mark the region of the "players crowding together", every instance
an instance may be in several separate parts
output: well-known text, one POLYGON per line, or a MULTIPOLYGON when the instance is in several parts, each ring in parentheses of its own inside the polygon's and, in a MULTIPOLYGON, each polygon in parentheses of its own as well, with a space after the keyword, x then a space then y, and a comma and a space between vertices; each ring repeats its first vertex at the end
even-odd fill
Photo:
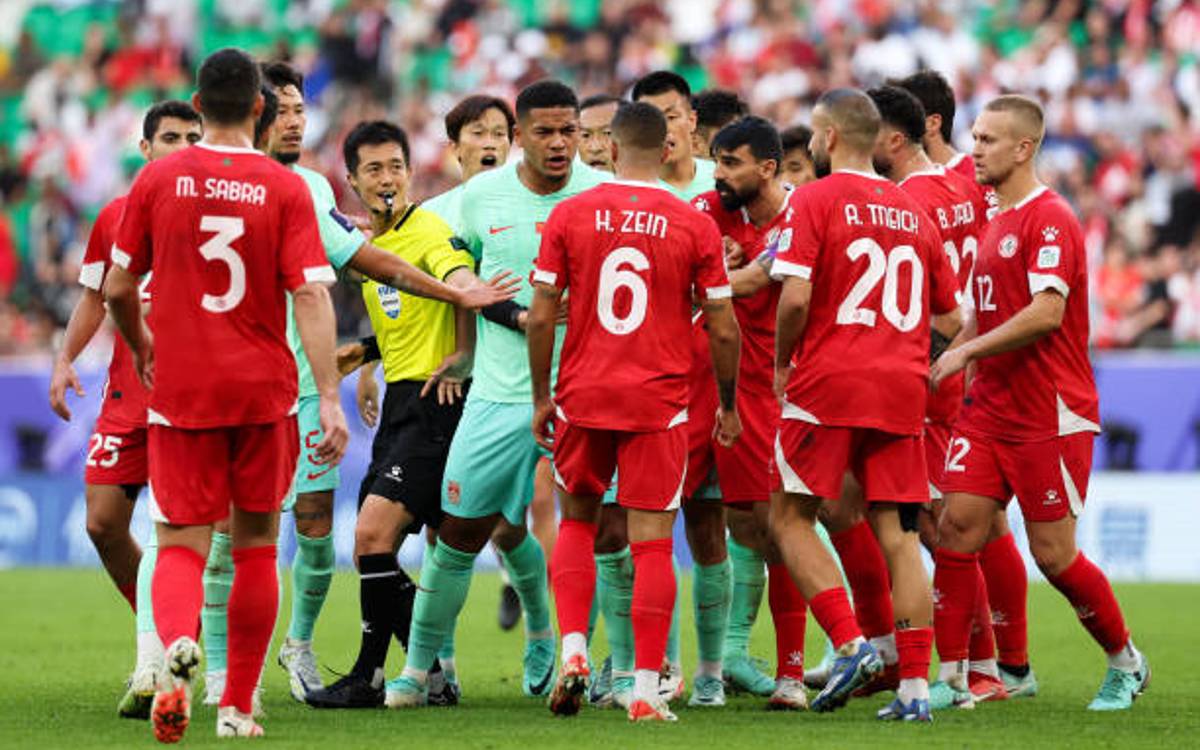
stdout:
POLYGON ((944 79, 928 71, 875 89, 826 91, 807 126, 779 131, 726 91, 692 93, 681 76, 662 70, 642 78, 625 98, 585 98, 553 79, 528 85, 514 101, 468 96, 445 119, 465 182, 420 206, 410 199, 407 135, 388 121, 361 122, 343 144, 347 176, 367 219, 340 214, 327 181, 297 164, 305 126, 302 76, 285 63, 259 63, 230 48, 203 61, 193 101, 157 103, 146 115, 140 149, 148 161, 129 192, 98 217, 79 280, 84 287, 51 379, 50 405, 67 420, 66 390, 82 393, 71 364, 109 312, 120 331, 86 468, 88 530, 114 583, 136 611, 137 661, 118 713, 151 721, 159 741, 178 742, 187 727, 201 662, 219 737, 261 736, 259 683, 279 604, 276 546, 281 510, 292 511, 297 539, 289 629, 278 656, 296 699, 318 709, 455 705, 461 697, 454 633, 478 553, 494 543, 525 621, 522 691, 566 716, 589 704, 622 708, 633 721, 675 721, 670 705, 688 694, 679 655, 680 603, 671 531, 680 510, 694 559, 693 608, 699 656, 687 704, 718 708, 730 689, 767 697, 768 709, 833 711, 857 696, 895 691, 878 719, 930 721, 934 710, 1037 695, 1026 647, 1026 575, 1003 509, 1016 495, 1036 562, 1108 656, 1108 670, 1091 710, 1127 709, 1151 676, 1104 574, 1075 547, 1075 521, 1084 504, 1099 410, 1087 352, 1087 284, 1079 223, 1063 200, 1037 182, 1034 165, 1044 129, 1039 105, 1016 95, 993 99, 974 122, 971 156, 949 148, 955 101, 944 79), (329 686, 319 676, 311 639, 333 575, 332 498, 349 433, 337 398, 339 377, 360 368, 359 405, 365 423, 379 425, 360 495, 354 542, 363 629, 354 668, 329 686), (329 293, 337 268, 359 279, 375 336, 337 349, 329 293), (765 590, 775 627, 777 658, 773 680, 749 659, 748 642, 765 590), (399 544, 424 528, 427 540, 418 588, 396 562, 399 544), (156 532, 142 550, 128 531, 133 504, 145 484, 156 532), (526 521, 534 497, 557 499, 559 527, 531 535, 526 521), (821 664, 805 670, 805 617, 809 609, 828 637, 821 664), (588 656, 597 617, 604 616, 609 656, 599 665, 588 656), (387 681, 383 666, 393 636, 406 651, 403 672, 387 681), (923 543, 936 561, 932 588, 919 555, 923 543), (373 381, 377 362, 387 383, 381 407, 373 381), (936 681, 928 683, 933 648, 941 661, 936 681))

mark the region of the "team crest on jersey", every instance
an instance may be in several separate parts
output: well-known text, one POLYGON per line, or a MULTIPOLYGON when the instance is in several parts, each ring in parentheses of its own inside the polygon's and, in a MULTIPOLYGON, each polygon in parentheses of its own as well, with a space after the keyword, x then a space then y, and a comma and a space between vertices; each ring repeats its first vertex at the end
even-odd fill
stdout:
POLYGON ((401 310, 401 301, 399 291, 394 287, 383 285, 378 285, 377 290, 378 298, 383 312, 388 318, 394 320, 398 318, 401 310))
POLYGON ((1056 227, 1052 226, 1043 227, 1042 234, 1043 238, 1046 243, 1052 243, 1056 241, 1060 234, 1060 230, 1056 227))
POLYGON ((698 198, 695 203, 695 208, 700 211, 705 212, 709 212, 709 205, 706 199, 698 198))
POLYGON ((1018 248, 1018 240, 1015 234, 1008 234, 1000 240, 999 251, 1002 258, 1011 258, 1015 256, 1018 248))
POLYGON ((450 481, 447 485, 447 498, 450 503, 456 505, 460 503, 461 497, 461 487, 459 483, 455 481, 450 481))

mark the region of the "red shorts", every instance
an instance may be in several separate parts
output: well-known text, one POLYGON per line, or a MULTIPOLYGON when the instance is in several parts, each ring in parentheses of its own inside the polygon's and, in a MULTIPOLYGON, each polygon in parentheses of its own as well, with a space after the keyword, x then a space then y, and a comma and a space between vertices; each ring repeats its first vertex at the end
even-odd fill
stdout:
POLYGON ((738 504, 768 501, 770 492, 768 469, 771 458, 772 445, 779 421, 779 407, 777 399, 768 392, 765 396, 748 394, 739 389, 737 404, 743 428, 741 435, 732 447, 726 448, 718 445, 713 437, 716 419, 717 402, 715 383, 709 382, 711 398, 694 399, 689 405, 687 478, 684 489, 684 497, 695 498, 702 488, 712 483, 713 472, 723 500, 730 504, 738 504))
POLYGON ((789 493, 813 495, 825 499, 840 498, 845 473, 849 470, 863 487, 864 497, 868 502, 928 502, 930 498, 922 436, 898 435, 873 429, 819 425, 792 419, 782 419, 771 465, 771 486, 789 493))
POLYGON ((587 428, 556 420, 554 432, 554 469, 557 482, 570 494, 599 497, 605 493, 612 481, 615 470, 620 478, 617 489, 618 503, 623 507, 652 511, 676 510, 681 502, 687 458, 687 434, 682 425, 667 430, 654 432, 630 432, 587 428))
POLYGON ((930 494, 933 499, 941 499, 943 495, 942 487, 945 470, 946 456, 952 431, 951 426, 938 422, 926 422, 924 436, 926 464, 930 485, 930 494))
POLYGON ((148 482, 147 431, 145 427, 130 428, 98 422, 95 431, 89 440, 85 471, 85 482, 90 485, 144 485, 148 482))
POLYGON ((295 415, 272 423, 191 430, 155 425, 149 427, 150 452, 151 515, 155 521, 178 525, 202 525, 214 523, 228 517, 231 504, 244 511, 264 513, 278 511, 292 488, 298 456, 299 436, 295 415))
POLYGON ((999 440, 961 427, 955 429, 945 457, 945 472, 942 489, 944 493, 961 492, 992 498, 1005 505, 1016 495, 1026 521, 1049 522, 1080 514, 1085 501, 1091 466, 1094 435, 1087 432, 1030 442, 1018 442, 999 440))

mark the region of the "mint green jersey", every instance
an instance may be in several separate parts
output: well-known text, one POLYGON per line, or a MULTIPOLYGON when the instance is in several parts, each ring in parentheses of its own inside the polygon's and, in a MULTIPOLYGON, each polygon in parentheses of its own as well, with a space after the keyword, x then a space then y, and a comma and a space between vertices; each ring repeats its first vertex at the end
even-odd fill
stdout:
MULTIPOLYGON (((519 160, 475 176, 463 188, 461 196, 461 220, 455 228, 479 263, 479 276, 485 280, 505 270, 524 282, 514 301, 526 306, 531 304, 533 293, 529 278, 539 249, 541 228, 554 207, 562 201, 612 178, 608 173, 574 162, 570 178, 564 188, 554 194, 538 195, 526 188, 517 175, 519 160)), ((526 341, 524 335, 478 316, 473 384, 468 397, 503 403, 530 403, 532 396, 526 341)), ((563 336, 559 327, 555 350, 555 370, 563 336)))
MULTIPOLYGON (((291 169, 303 178, 311 193, 322 243, 328 260, 336 270, 345 266, 366 241, 364 235, 344 216, 337 209, 333 191, 325 177, 315 171, 293 164, 291 169)), ((292 310, 292 298, 288 294, 287 335, 290 347, 295 357, 299 376, 299 396, 304 397, 318 394, 309 362, 303 348, 292 310)))
POLYGON ((421 203, 421 207, 434 213, 453 229, 457 233, 461 222, 461 205, 462 197, 465 187, 464 183, 425 201, 421 203))
POLYGON ((715 189, 715 162, 694 157, 695 169, 695 174, 691 183, 685 189, 680 189, 660 179, 660 184, 668 189, 678 197, 688 203, 701 194, 715 189))

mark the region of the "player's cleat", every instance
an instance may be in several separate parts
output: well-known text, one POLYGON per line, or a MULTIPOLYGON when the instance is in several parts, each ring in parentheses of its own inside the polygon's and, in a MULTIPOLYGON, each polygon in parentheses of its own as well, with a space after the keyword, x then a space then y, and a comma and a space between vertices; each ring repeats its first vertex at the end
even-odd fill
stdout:
POLYGON ((788 677, 781 677, 778 681, 767 705, 767 710, 778 711, 802 711, 808 709, 808 701, 806 689, 802 680, 788 677))
POLYGON ((932 711, 941 710, 950 708, 971 709, 975 707, 974 696, 968 691, 958 690, 951 687, 945 680, 940 680, 930 685, 930 692, 929 705, 932 711))
POLYGON ((659 691, 659 697, 669 703, 676 701, 683 697, 686 687, 681 668, 672 664, 668 661, 664 661, 660 674, 659 691))
POLYGON ((218 738, 248 738, 261 737, 265 734, 263 728, 254 721, 253 717, 239 712, 232 705, 218 708, 216 731, 218 738))
POLYGON ((417 679, 403 675, 387 681, 384 702, 387 707, 395 709, 423 707, 428 705, 428 683, 421 683, 417 679))
POLYGON ((519 596, 515 588, 509 584, 505 584, 501 592, 498 615, 498 623, 501 630, 506 631, 513 629, 520 620, 522 612, 519 596))
POLYGON ((968 674, 969 689, 973 697, 974 702, 979 703, 983 702, 1005 700, 1009 697, 1005 686, 1002 680, 989 674, 972 670, 968 674))
POLYGON ((832 711, 845 705, 853 691, 866 682, 883 669, 882 660, 876 650, 867 641, 861 641, 854 653, 847 655, 839 655, 835 661, 830 676, 824 687, 813 700, 811 706, 814 711, 821 712, 832 711))
POLYGON ((384 705, 384 690, 382 685, 376 685, 368 678, 355 674, 350 674, 342 677, 327 687, 310 691, 305 695, 305 702, 314 708, 327 709, 352 709, 379 708, 384 705))
POLYGON ((592 680, 589 688, 588 701, 591 705, 600 708, 605 708, 612 705, 613 698, 612 693, 613 683, 612 660, 610 655, 603 662, 599 671, 592 680))
POLYGON ((166 650, 162 669, 156 680, 156 689, 151 708, 151 717, 154 734, 157 740, 164 743, 176 743, 181 739, 190 722, 192 681, 198 671, 201 659, 201 650, 194 640, 185 636, 177 639, 166 650))
POLYGON ((1025 675, 1021 676, 1008 671, 1001 665, 999 670, 1002 681, 1006 687, 1008 698, 1031 698, 1036 696, 1038 692, 1038 682, 1032 669, 1028 669, 1025 675))
POLYGON ((1101 687, 1094 699, 1090 702, 1087 708, 1092 711, 1109 711, 1128 710, 1132 705, 1134 700, 1142 694, 1148 686, 1151 675, 1150 667, 1144 655, 1139 653, 1139 668, 1135 673, 1109 667, 1101 687))
POLYGON ((868 682, 855 690, 852 697, 867 697, 882 692, 894 691, 898 689, 900 680, 899 663, 887 665, 868 682))
POLYGON ((725 661, 723 667, 723 676, 731 693, 744 692, 759 696, 769 696, 775 691, 776 683, 766 674, 746 655, 739 655, 725 661))
POLYGON ((302 641, 286 638, 278 656, 278 662, 288 675, 291 695, 297 701, 303 703, 308 692, 323 687, 310 641, 302 641))
POLYGON ((810 670, 806 670, 804 674, 804 682, 806 687, 818 690, 823 689, 832 672, 834 663, 837 657, 836 651, 832 649, 831 645, 826 640, 826 650, 823 658, 820 664, 810 670))
POLYGON ((449 707, 456 706, 460 699, 460 689, 454 673, 442 670, 428 674, 428 706, 449 707))
POLYGON ((726 706, 724 684, 720 679, 707 675, 699 675, 694 678, 691 695, 688 701, 688 706, 699 707, 721 707, 726 706))
POLYGON ((151 706, 154 697, 157 672, 161 669, 155 665, 145 665, 138 668, 130 678, 127 684, 127 689, 118 706, 118 715, 123 718, 138 719, 144 720, 150 718, 151 706))
POLYGON ((552 686, 554 675, 556 659, 556 650, 554 638, 532 638, 527 640, 523 659, 524 669, 522 687, 525 696, 536 697, 547 695, 552 686))
POLYGON ((547 705, 553 714, 561 716, 572 716, 578 713, 584 696, 587 691, 587 686, 590 670, 585 656, 581 654, 575 654, 562 665, 559 676, 550 694, 547 705))
POLYGON ((628 710, 633 700, 634 685, 635 681, 633 675, 620 675, 613 678, 612 699, 612 705, 623 710, 628 710))
POLYGON ((627 716, 631 722, 674 722, 678 719, 671 711, 666 701, 660 700, 651 702, 641 699, 636 699, 630 705, 627 712, 627 716))
POLYGON ((933 722, 929 700, 915 699, 906 705, 897 697, 887 706, 877 712, 877 718, 886 721, 912 721, 933 722))

